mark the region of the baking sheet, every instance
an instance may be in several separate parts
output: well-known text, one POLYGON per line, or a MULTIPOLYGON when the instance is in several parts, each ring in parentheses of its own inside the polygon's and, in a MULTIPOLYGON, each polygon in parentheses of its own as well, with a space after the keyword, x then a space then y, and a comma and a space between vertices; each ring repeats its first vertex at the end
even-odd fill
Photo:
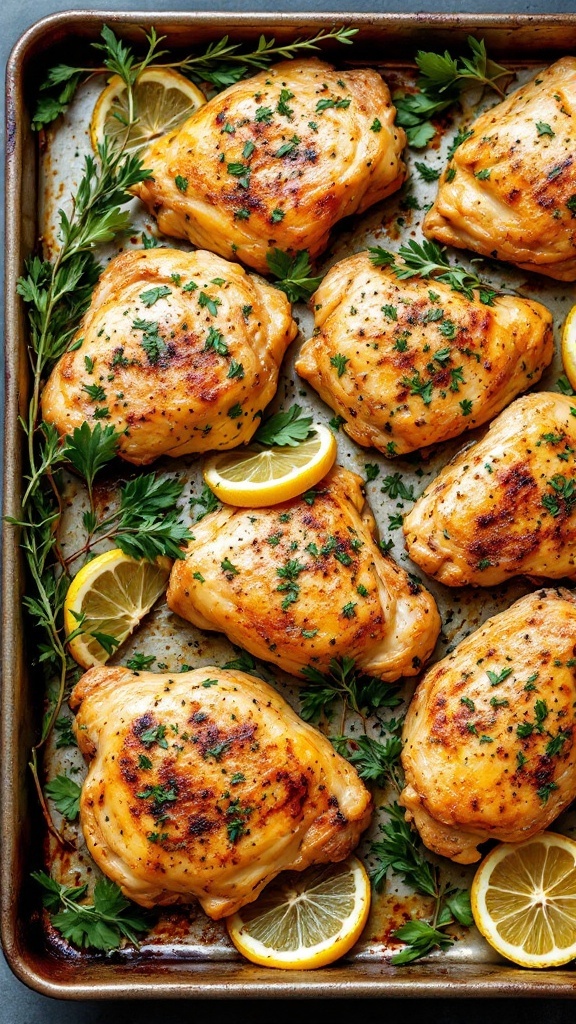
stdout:
MULTIPOLYGON (((459 128, 469 123, 473 110, 465 109, 461 116, 448 120, 438 148, 415 152, 408 149, 409 180, 398 194, 336 228, 332 246, 318 266, 321 274, 340 259, 373 244, 395 249, 409 237, 420 238, 419 226, 426 205, 432 201, 437 185, 423 183, 413 165, 420 159, 441 170, 445 151, 459 128)), ((75 189, 82 172, 84 154, 91 151, 86 129, 95 98, 102 87, 103 79, 87 83, 58 127, 49 131, 48 147, 42 158, 39 195, 40 223, 47 255, 54 251, 56 211, 75 189)), ((367 493, 383 538, 394 540, 393 556, 406 568, 423 576, 407 559, 400 530, 388 534, 388 516, 409 510, 411 503, 390 498, 380 490, 385 476, 399 471, 417 497, 452 455, 482 431, 450 441, 427 460, 405 459, 388 460, 372 449, 360 449, 341 432, 338 436, 339 463, 365 476, 366 462, 380 465, 380 477, 367 484, 367 493)), ((161 602, 143 626, 110 662, 123 664, 137 651, 157 655, 154 667, 176 672, 184 663, 193 667, 211 663, 222 664, 235 655, 229 642, 216 634, 205 634, 177 618, 161 602)), ((209 921, 199 909, 173 909, 161 913, 158 924, 143 942, 142 955, 158 967, 170 961, 239 962, 243 969, 248 966, 230 945, 221 923, 209 921)), ((423 582, 437 599, 444 626, 434 657, 440 658, 466 634, 532 588, 526 580, 517 580, 497 589, 478 592, 468 588, 452 591, 424 578, 423 582)), ((361 940, 349 956, 350 966, 384 966, 398 944, 389 938, 391 931, 409 917, 426 911, 425 901, 406 892, 393 875, 381 896, 375 896, 371 916, 361 940)), ((556 339, 567 310, 574 303, 574 288, 485 261, 480 272, 491 284, 543 301, 554 313, 556 339)), ((288 407, 294 400, 314 411, 315 418, 327 423, 333 414, 292 370, 301 344, 312 332, 312 316, 307 308, 298 304, 294 310, 301 331, 286 357, 274 407, 288 407)), ((461 937, 448 952, 432 954, 431 964, 451 966, 498 964, 498 957, 473 930, 460 930, 461 937)), ((64 853, 47 839, 49 857, 61 880, 74 884, 97 876, 74 826, 65 828, 78 844, 77 854, 64 853)), ((62 525, 66 552, 78 549, 85 495, 80 481, 70 477, 66 496, 69 501, 62 525)), ((153 469, 176 473, 187 482, 182 502, 189 507, 189 497, 200 494, 199 459, 156 462, 153 469)), ((85 769, 76 749, 57 750, 52 743, 47 764, 49 778, 66 768, 79 780, 85 769)), ((134 233, 124 241, 124 248, 140 247, 142 231, 156 234, 155 226, 136 201, 133 205, 134 233)), ((376 63, 393 90, 411 78, 403 60, 397 64, 376 63)), ((298 687, 274 668, 274 682, 297 710, 298 687)), ((454 883, 465 886, 475 871, 441 861, 454 883)), ((413 993, 415 977, 426 978, 425 963, 409 969, 397 969, 394 975, 403 974, 413 993)), ((561 367, 557 361, 539 384, 537 389, 554 389, 561 367)), ((370 867, 367 847, 378 836, 379 812, 360 849, 370 867)), ((518 84, 533 74, 539 64, 518 68, 518 84)), ((67 950, 67 955, 83 963, 100 958, 67 950)), ((575 824, 566 816, 554 826, 573 832, 575 824)), ((97 486, 102 502, 110 499, 109 483, 97 486)), ((346 66, 349 51, 334 54, 339 64, 346 66)), ((186 248, 186 244, 159 237, 161 244, 186 248)), ((376 793, 376 803, 379 808, 392 794, 376 793)), ((270 680, 271 668, 260 663, 258 670, 270 680)), ((104 263, 115 251, 109 248, 98 255, 104 263)), ((327 994, 319 972, 313 972, 319 979, 318 994, 327 994)), ((133 952, 115 955, 134 964, 133 952)), ((466 263, 466 253, 454 253, 457 262, 466 263)), ((50 937, 56 946, 64 946, 55 933, 50 937)), ((339 14, 338 22, 356 20, 339 14)), ((414 682, 404 690, 408 700, 414 682)), ((490 94, 487 106, 497 101, 490 94)), ((528 972, 512 971, 521 978, 528 972)))

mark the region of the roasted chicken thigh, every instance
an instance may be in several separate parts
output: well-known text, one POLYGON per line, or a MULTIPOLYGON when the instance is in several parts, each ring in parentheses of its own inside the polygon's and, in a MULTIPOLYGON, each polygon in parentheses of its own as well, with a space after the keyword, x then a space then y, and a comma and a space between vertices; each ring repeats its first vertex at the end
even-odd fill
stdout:
POLYGON ((85 423, 114 426, 121 434, 118 454, 131 463, 146 464, 161 456, 230 448, 249 440, 260 422, 259 415, 275 394, 282 357, 297 332, 285 294, 255 276, 209 252, 160 248, 126 252, 112 260, 102 275, 76 337, 78 347, 62 356, 47 382, 42 399, 43 417, 65 435, 85 423))
POLYGON ((428 238, 510 262, 525 270, 535 271, 562 281, 576 281, 576 172, 574 123, 576 116, 576 58, 565 56, 499 104, 481 114, 471 127, 469 135, 456 149, 440 180, 437 198, 424 220, 423 230, 428 238))
POLYGON ((314 728, 302 721, 272 687, 251 675, 209 667, 175 675, 132 672, 124 668, 94 668, 84 675, 73 691, 70 705, 78 710, 74 729, 80 749, 91 762, 81 795, 81 824, 90 854, 104 873, 118 883, 127 896, 144 906, 192 901, 196 897, 208 915, 217 920, 253 901, 265 885, 284 869, 302 870, 309 865, 340 861, 354 848, 371 818, 371 797, 352 766, 335 751, 330 742, 314 728))
POLYGON ((492 418, 519 393, 538 380, 553 354, 552 315, 542 304, 511 295, 497 296, 490 306, 451 289, 446 283, 415 278, 400 281, 389 267, 375 267, 366 252, 345 259, 331 269, 314 295, 315 335, 305 343, 296 362, 297 372, 312 384, 324 401, 345 420, 344 429, 359 444, 375 447, 392 457, 451 438, 492 418))
POLYGON ((427 671, 418 687, 406 717, 402 761, 407 782, 400 799, 428 849, 461 863, 479 861, 478 844, 490 839, 516 843, 544 830, 576 796, 576 760, 574 748, 576 716, 576 596, 573 591, 546 589, 523 598, 460 643, 454 652, 427 671))
POLYGON ((236 258, 262 272, 268 272, 266 254, 276 247, 287 252, 307 249, 313 258, 326 248, 331 227, 344 216, 360 213, 401 186, 406 172, 400 155, 405 144, 405 132, 394 125, 395 110, 387 87, 377 72, 365 69, 339 71, 316 59, 285 61, 229 87, 195 112, 178 130, 165 135, 147 149, 144 159, 154 176, 133 188, 157 220, 160 230, 170 236, 184 238, 229 258, 236 258))
POLYGON ((493 586, 521 573, 556 579, 576 576, 576 419, 573 414, 574 400, 560 394, 543 392, 520 397, 494 421, 484 438, 451 461, 423 493, 403 522, 408 554, 428 575, 450 586, 476 585, 493 586))
POLYGON ((332 658, 348 655, 363 671, 388 681, 415 674, 432 652, 441 626, 432 595, 409 579, 407 573, 379 551, 375 537, 375 523, 361 488, 362 478, 337 466, 310 494, 276 506, 254 509, 226 506, 204 517, 194 528, 194 540, 189 543, 185 559, 174 564, 167 594, 168 605, 173 611, 202 629, 223 631, 231 640, 256 656, 297 675, 307 664, 326 671, 332 658))

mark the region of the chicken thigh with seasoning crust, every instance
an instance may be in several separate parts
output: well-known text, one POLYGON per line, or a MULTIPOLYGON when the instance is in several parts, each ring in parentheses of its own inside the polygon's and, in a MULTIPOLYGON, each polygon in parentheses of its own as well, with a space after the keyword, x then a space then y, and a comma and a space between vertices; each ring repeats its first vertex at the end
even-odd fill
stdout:
POLYGON ((77 335, 78 348, 65 354, 53 370, 42 395, 43 419, 54 424, 62 436, 84 423, 112 425, 120 432, 119 454, 130 463, 148 464, 161 455, 175 456, 212 449, 229 449, 250 439, 260 423, 259 414, 275 395, 280 365, 286 349, 298 331, 285 295, 259 278, 209 252, 161 248, 126 252, 112 260, 102 275, 77 335))
POLYGON ((514 263, 522 269, 538 272, 561 281, 576 281, 576 57, 565 57, 536 75, 534 79, 474 121, 467 136, 456 149, 440 180, 437 198, 424 220, 423 231, 428 238, 514 263))
POLYGON ((314 295, 316 333, 305 343, 296 362, 297 372, 314 386, 324 401, 345 420, 344 429, 359 444, 375 447, 389 456, 399 455, 451 438, 490 419, 518 394, 536 382, 553 356, 552 314, 541 304, 511 295, 496 296, 491 307, 453 290, 446 284, 417 277, 400 281, 390 268, 373 266, 367 252, 344 259, 331 269, 314 295))
POLYGON ((76 686, 69 703, 78 710, 74 728, 79 748, 91 761, 80 802, 81 824, 90 854, 104 873, 120 885, 124 894, 144 906, 192 901, 196 897, 208 915, 217 920, 251 902, 280 871, 342 860, 352 851, 370 820, 373 802, 355 770, 315 728, 303 722, 273 688, 256 677, 211 666, 180 674, 134 673, 122 667, 90 669, 76 686))
POLYGON ((434 648, 441 624, 434 600, 428 592, 410 580, 406 572, 379 551, 375 537, 375 523, 364 497, 361 478, 337 466, 311 492, 285 503, 265 508, 249 509, 226 506, 204 517, 194 528, 194 540, 189 543, 185 558, 173 565, 167 597, 169 608, 201 629, 223 631, 233 643, 297 676, 306 665, 327 671, 331 658, 350 656, 363 671, 387 681, 415 674, 434 648))
POLYGON ((576 419, 573 414, 574 398, 543 392, 521 397, 497 418, 481 441, 458 455, 427 488, 403 521, 406 544, 410 557, 425 573, 450 586, 476 585, 493 586, 521 573, 556 579, 576 576, 576 419))
POLYGON ((481 859, 476 846, 489 839, 516 843, 544 830, 576 798, 576 760, 574 742, 576 715, 576 595, 573 591, 548 589, 524 597, 461 642, 453 653, 429 669, 420 683, 406 716, 402 762, 407 782, 399 800, 415 824, 426 847, 465 865, 481 859))
POLYGON ((367 69, 336 71, 328 64, 315 59, 285 61, 227 88, 194 113, 179 129, 160 138, 147 149, 143 159, 154 175, 133 189, 157 219, 160 230, 170 236, 182 238, 268 273, 266 254, 276 247, 285 251, 308 250, 313 259, 326 248, 331 228, 343 217, 363 211, 401 187, 406 168, 401 159, 406 133, 394 125, 395 110, 387 87, 378 73, 367 69))

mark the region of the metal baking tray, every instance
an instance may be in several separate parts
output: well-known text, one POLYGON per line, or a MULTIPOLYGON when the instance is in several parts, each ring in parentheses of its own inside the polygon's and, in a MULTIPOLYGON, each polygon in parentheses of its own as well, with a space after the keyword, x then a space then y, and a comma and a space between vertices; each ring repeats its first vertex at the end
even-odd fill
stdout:
MULTIPOLYGON (((13 527, 3 526, 3 686, 1 710, 2 773, 0 793, 3 852, 1 883, 2 939, 7 959, 16 975, 41 993, 62 998, 225 997, 543 996, 570 997, 576 989, 576 974, 569 968, 544 973, 517 969, 499 959, 473 933, 446 954, 437 954, 408 968, 391 966, 389 937, 395 915, 411 899, 393 886, 377 904, 369 929, 349 960, 309 973, 258 968, 238 958, 226 943, 221 925, 202 917, 189 924, 172 911, 138 953, 103 956, 81 955, 46 936, 42 926, 39 896, 28 879, 31 868, 37 867, 44 834, 27 767, 28 753, 36 733, 41 710, 42 682, 29 661, 22 618, 23 566, 13 527)), ((14 288, 24 260, 43 233, 46 248, 51 249, 55 208, 61 201, 49 181, 76 174, 79 156, 55 139, 48 155, 38 160, 37 145, 29 126, 29 107, 45 67, 72 50, 78 62, 105 22, 126 39, 136 42, 143 28, 156 27, 170 49, 191 48, 228 33, 236 41, 256 40, 262 32, 284 41, 342 23, 359 28, 353 52, 326 48, 325 55, 345 64, 368 64, 386 72, 385 78, 401 79, 418 48, 459 51, 470 32, 485 39, 491 57, 515 68, 537 67, 576 50, 576 15, 520 16, 496 15, 379 15, 346 13, 271 15, 76 12, 56 14, 38 23, 19 40, 9 60, 7 82, 6 413, 4 456, 4 512, 18 517, 22 475, 22 456, 18 417, 26 408, 28 384, 25 320, 14 288)), ((337 230, 321 269, 374 241, 395 246, 400 232, 414 233, 419 222, 398 194, 337 230)), ((465 633, 530 589, 521 579, 493 592, 454 593, 426 582, 439 601, 445 627, 437 652, 438 658, 465 633)), ((193 631, 175 636, 169 613, 161 608, 145 627, 146 651, 162 650, 173 671, 193 643, 198 663, 223 660, 227 641, 193 631)), ((372 450, 362 450, 339 434, 339 462, 361 473, 364 462, 377 460, 388 473, 399 469, 421 489, 468 437, 449 443, 418 472, 406 459, 393 466, 372 450)), ((550 305, 559 324, 574 299, 574 286, 546 282, 500 266, 492 269, 495 283, 523 287, 523 292, 550 305)), ((286 359, 279 401, 301 400, 304 384, 292 373, 294 352, 286 359)), ((381 499, 378 485, 369 485, 367 494, 382 528, 385 524, 388 498, 381 499)), ((197 488, 196 465, 191 458, 177 468, 189 476, 192 493, 197 488)), ((303 338, 310 335, 310 316, 302 306, 297 311, 303 338)), ((326 418, 326 407, 308 390, 305 396, 319 416, 326 418)), ((287 699, 295 700, 288 676, 278 682, 287 699)), ((431 199, 431 186, 422 186, 416 197, 423 204, 431 199)), ((538 387, 551 387, 559 369, 556 365, 538 387)), ((74 504, 72 500, 65 534, 74 533, 74 504)), ((404 559, 401 536, 395 536, 395 558, 404 559)), ((442 148, 432 155, 434 166, 443 166, 442 148)), ((74 136, 74 121, 67 117, 68 143, 74 136)), ((70 498, 78 489, 78 482, 70 481, 70 498)))

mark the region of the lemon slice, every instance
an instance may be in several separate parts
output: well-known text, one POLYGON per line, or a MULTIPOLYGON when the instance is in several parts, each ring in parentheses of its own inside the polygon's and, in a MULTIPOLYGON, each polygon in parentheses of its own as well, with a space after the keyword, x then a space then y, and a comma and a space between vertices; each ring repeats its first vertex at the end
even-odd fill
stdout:
POLYGON ((131 127, 127 128, 129 121, 129 101, 127 87, 119 75, 113 76, 101 94, 94 109, 90 126, 90 138, 94 150, 107 137, 112 148, 124 148, 125 154, 137 154, 157 138, 177 128, 207 100, 204 94, 183 76, 173 70, 165 68, 148 68, 139 76, 133 90, 134 111, 131 127))
POLYGON ((72 656, 83 668, 104 664, 110 655, 92 634, 97 633, 113 637, 120 644, 128 637, 166 588, 171 566, 169 559, 163 558, 154 563, 132 559, 117 548, 101 554, 83 566, 70 585, 64 605, 64 621, 66 634, 70 635, 78 628, 80 615, 84 615, 83 632, 70 639, 69 649, 72 656))
POLYGON ((268 885, 256 901, 244 907, 226 921, 229 935, 236 948, 250 961, 261 965, 289 969, 311 969, 327 965, 347 953, 360 936, 368 916, 370 905, 370 883, 364 867, 356 857, 351 857, 341 863, 315 866, 303 872, 284 872, 268 885))
POLYGON ((471 906, 476 925, 487 940, 498 952, 515 963, 525 967, 538 968, 560 966, 576 957, 576 842, 554 833, 546 832, 518 844, 501 844, 489 853, 477 872, 471 890, 471 906))
POLYGON ((306 440, 297 445, 272 447, 263 451, 250 448, 226 452, 215 455, 206 460, 203 467, 203 475, 207 484, 220 500, 229 504, 245 507, 260 507, 284 502, 310 489, 322 479, 334 464, 337 453, 337 445, 333 434, 326 426, 316 424, 312 427, 314 434, 306 440))
POLYGON ((561 344, 561 351, 564 368, 567 376, 573 389, 576 390, 576 304, 570 311, 566 319, 563 330, 561 344))

